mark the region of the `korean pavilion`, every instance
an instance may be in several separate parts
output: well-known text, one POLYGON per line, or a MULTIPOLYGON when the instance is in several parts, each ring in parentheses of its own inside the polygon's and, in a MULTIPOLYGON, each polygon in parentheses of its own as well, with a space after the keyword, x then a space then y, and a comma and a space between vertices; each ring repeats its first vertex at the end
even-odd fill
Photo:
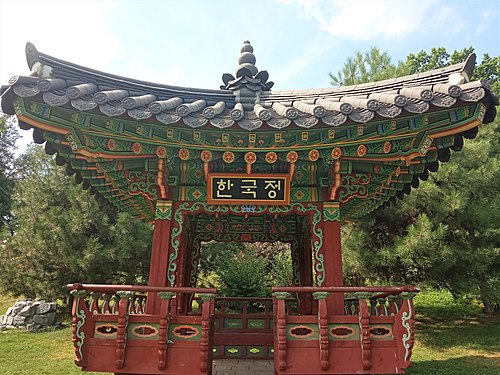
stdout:
POLYGON ((473 54, 462 64, 388 80, 357 85, 306 90, 273 91, 268 72, 258 70, 252 45, 246 40, 241 48, 235 76, 223 73, 221 89, 195 89, 141 81, 93 70, 37 51, 29 42, 25 52, 31 73, 14 77, 1 89, 3 113, 16 116, 21 129, 33 129, 33 138, 86 189, 100 201, 106 201, 154 225, 149 285, 111 285, 69 284, 73 297, 73 340, 77 364, 82 370, 129 374, 212 374, 212 358, 235 358, 274 359, 274 374, 402 374, 411 365, 414 331, 413 286, 383 287, 343 287, 340 226, 407 195, 449 158, 452 151, 460 151, 465 139, 475 138, 480 124, 493 122, 498 102, 485 82, 471 80, 476 58, 473 54), (239 298, 241 310, 228 309, 230 299, 219 296, 215 289, 197 287, 197 273, 202 241, 283 242, 290 245, 295 286, 274 286, 272 299, 239 298), (246 307, 257 301, 262 308, 255 311, 246 307))

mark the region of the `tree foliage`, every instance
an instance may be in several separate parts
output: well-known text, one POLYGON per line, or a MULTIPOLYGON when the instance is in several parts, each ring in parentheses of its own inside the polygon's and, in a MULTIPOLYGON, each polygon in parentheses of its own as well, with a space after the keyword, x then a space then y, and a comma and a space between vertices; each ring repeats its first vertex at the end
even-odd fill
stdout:
POLYGON ((0 113, 0 230, 9 223, 12 218, 10 210, 11 208, 11 197, 15 182, 14 173, 16 142, 19 137, 16 127, 14 126, 12 118, 9 117, 0 113))
POLYGON ((341 86, 354 85, 368 82, 384 80, 392 77, 404 75, 408 73, 408 67, 400 63, 394 64, 386 51, 382 51, 376 47, 372 47, 370 50, 364 53, 356 52, 355 56, 347 58, 346 62, 341 70, 338 71, 337 74, 329 73, 332 85, 337 86, 341 86))
MULTIPOLYGON (((357 284, 365 282, 426 283, 437 288, 447 288, 455 296, 468 295, 481 300, 487 313, 492 313, 500 304, 500 198, 498 187, 500 183, 500 117, 495 122, 483 126, 475 140, 468 140, 461 151, 453 154, 450 160, 409 196, 395 206, 376 211, 358 223, 344 228, 344 263, 345 277, 348 283, 357 284)), ((405 63, 407 72, 416 73, 463 61, 474 49, 468 48, 450 54, 443 48, 433 48, 430 53, 424 51, 409 55, 405 63)), ((473 79, 489 80, 493 90, 499 90, 500 56, 491 57, 485 53, 481 63, 475 70, 473 79)), ((348 59, 346 66, 351 65, 348 59)))
POLYGON ((20 171, 13 195, 12 210, 14 216, 12 234, 3 232, 0 250, 2 260, 0 264, 0 286, 4 291, 29 297, 58 298, 67 298, 67 292, 64 287, 68 283, 76 282, 95 283, 142 283, 146 281, 149 263, 151 228, 124 213, 118 214, 112 207, 100 207, 92 196, 66 175, 61 167, 57 167, 51 157, 46 155, 41 147, 33 146, 19 159, 20 171))
POLYGON ((273 243, 223 243, 213 241, 202 244, 202 250, 199 269, 199 286, 217 287, 219 293, 225 296, 270 296, 271 287, 275 285, 281 285, 285 286, 292 285, 293 275, 290 249, 288 245, 279 242, 273 243))

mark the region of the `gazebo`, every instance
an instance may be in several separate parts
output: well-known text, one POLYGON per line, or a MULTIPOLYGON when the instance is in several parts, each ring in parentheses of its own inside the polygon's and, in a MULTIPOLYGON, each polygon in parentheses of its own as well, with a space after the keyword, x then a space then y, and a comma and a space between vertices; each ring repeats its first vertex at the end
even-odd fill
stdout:
POLYGON ((101 72, 41 53, 29 42, 25 48, 30 75, 13 77, 1 90, 3 112, 17 117, 21 129, 32 129, 35 143, 45 143, 45 150, 100 201, 106 201, 155 226, 148 286, 72 284, 67 287, 73 295, 73 339, 77 364, 82 370, 130 374, 212 374, 212 358, 274 358, 275 374, 402 374, 411 365, 414 313, 412 298, 418 290, 415 286, 379 287, 343 287, 341 243, 341 223, 355 220, 408 194, 450 157, 451 151, 460 151, 465 138, 475 138, 480 124, 491 122, 495 118, 497 100, 485 82, 471 80, 476 58, 472 54, 464 63, 404 77, 353 86, 293 91, 273 91, 268 72, 258 71, 252 45, 246 40, 241 48, 236 75, 223 74, 219 90, 197 89, 157 84, 101 72), (274 286, 272 299, 238 298, 240 310, 229 309, 235 300, 218 296, 215 289, 197 288, 197 273, 202 241, 283 242, 290 245, 295 286, 274 286), (261 309, 248 309, 248 303, 258 302, 261 309))

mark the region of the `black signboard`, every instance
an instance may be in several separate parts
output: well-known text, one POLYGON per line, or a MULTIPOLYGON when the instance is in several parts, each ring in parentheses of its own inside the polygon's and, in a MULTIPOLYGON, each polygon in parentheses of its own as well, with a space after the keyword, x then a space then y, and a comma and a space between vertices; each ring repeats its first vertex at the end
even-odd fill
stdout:
POLYGON ((213 173, 208 175, 208 203, 213 204, 257 204, 280 205, 287 205, 290 201, 290 179, 288 174, 243 174, 213 173))

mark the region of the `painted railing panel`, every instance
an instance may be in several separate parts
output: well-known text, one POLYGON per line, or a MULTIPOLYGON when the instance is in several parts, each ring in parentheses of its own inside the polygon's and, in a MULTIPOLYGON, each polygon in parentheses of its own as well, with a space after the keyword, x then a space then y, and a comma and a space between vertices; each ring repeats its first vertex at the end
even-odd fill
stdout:
POLYGON ((191 288, 163 288, 123 285, 119 286, 76 284, 68 285, 74 298, 73 307, 73 339, 77 365, 85 371, 111 372, 123 374, 176 374, 180 373, 199 374, 212 374, 212 344, 215 289, 191 288), (190 316, 177 315, 175 297, 177 293, 190 294, 200 294, 200 315, 190 316), (146 293, 158 293, 161 301, 161 308, 158 315, 145 314, 146 293))
POLYGON ((213 352, 214 358, 222 359, 227 358, 246 358, 259 359, 272 358, 274 354, 273 337, 273 298, 267 298, 235 297, 216 297, 215 301, 214 330, 214 343, 213 352))
POLYGON ((414 343, 414 311, 412 299, 418 289, 411 286, 405 287, 273 287, 275 327, 275 375, 308 374, 403 374, 411 365, 411 356, 414 343), (298 293, 311 293, 318 302, 316 315, 291 315, 285 313, 284 299, 298 293), (332 295, 341 293, 345 298, 344 315, 329 315, 327 301, 332 295))

